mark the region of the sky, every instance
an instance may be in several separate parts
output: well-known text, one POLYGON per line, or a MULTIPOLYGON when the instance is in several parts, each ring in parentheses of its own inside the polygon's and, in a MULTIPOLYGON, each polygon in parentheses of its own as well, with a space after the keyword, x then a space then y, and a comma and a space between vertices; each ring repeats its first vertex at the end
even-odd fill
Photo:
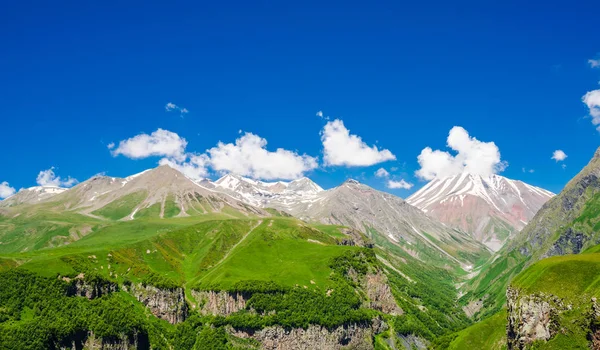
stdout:
POLYGON ((600 44, 597 1, 546 2, 544 6, 514 1, 349 2, 172 2, 154 5, 147 2, 8 2, 0 14, 0 197, 35 184, 71 186, 99 173, 122 177, 162 164, 170 164, 192 177, 217 178, 228 170, 264 180, 306 176, 328 189, 350 177, 405 198, 432 179, 466 171, 484 175, 495 173, 558 192, 590 159, 599 145, 600 101, 600 44))

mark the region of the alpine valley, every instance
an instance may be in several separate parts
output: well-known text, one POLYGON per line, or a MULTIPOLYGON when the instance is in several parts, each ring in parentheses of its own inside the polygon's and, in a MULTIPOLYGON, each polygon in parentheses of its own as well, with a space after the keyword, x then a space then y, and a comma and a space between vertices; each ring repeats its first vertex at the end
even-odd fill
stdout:
POLYGON ((406 200, 350 179, 327 191, 306 177, 291 181, 264 182, 229 173, 214 182, 208 179, 195 181, 166 164, 125 178, 95 176, 71 188, 42 186, 24 189, 0 202, 0 349, 490 349, 600 349, 600 183, 600 148, 586 167, 558 194, 498 175, 484 177, 467 173, 432 180, 406 200))

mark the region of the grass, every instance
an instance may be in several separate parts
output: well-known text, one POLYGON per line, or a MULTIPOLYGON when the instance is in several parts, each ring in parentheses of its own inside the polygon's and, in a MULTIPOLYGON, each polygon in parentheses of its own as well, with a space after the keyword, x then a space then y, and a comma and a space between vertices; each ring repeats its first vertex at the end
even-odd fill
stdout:
POLYGON ((583 254, 560 256, 548 258, 535 263, 513 280, 512 285, 517 288, 528 294, 539 292, 550 293, 571 302, 576 302, 582 299, 589 301, 589 297, 596 296, 600 296, 600 254, 596 253, 583 254))
POLYGON ((452 350, 478 350, 482 349, 491 350, 501 350, 507 348, 506 335, 507 314, 505 310, 497 313, 493 316, 483 321, 473 325, 451 336, 455 338, 450 343, 447 349, 452 350))
POLYGON ((126 217, 131 214, 136 207, 146 198, 147 194, 145 191, 138 191, 124 196, 93 212, 93 214, 101 216, 110 219, 115 220, 119 220, 126 217))

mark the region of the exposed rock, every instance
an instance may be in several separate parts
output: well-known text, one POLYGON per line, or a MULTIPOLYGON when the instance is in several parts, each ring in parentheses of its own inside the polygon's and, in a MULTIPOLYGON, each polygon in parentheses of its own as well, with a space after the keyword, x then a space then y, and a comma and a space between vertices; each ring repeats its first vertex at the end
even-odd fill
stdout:
POLYGON ((590 316, 589 328, 588 339, 590 342, 590 348, 593 350, 600 350, 600 306, 598 303, 596 298, 592 298, 591 303, 592 301, 592 306, 590 316))
POLYGON ((246 302, 247 300, 242 293, 232 293, 224 291, 200 291, 192 290, 192 295, 198 304, 199 312, 205 315, 216 315, 225 316, 237 312, 246 308, 246 302))
POLYGON ((140 283, 122 287, 127 291, 133 295, 139 301, 149 308, 154 315, 173 324, 184 321, 188 315, 188 307, 185 298, 184 290, 182 288, 162 289, 149 285, 144 285, 140 283))
POLYGON ((330 330, 322 326, 312 325, 305 329, 300 328, 286 329, 279 326, 265 328, 256 332, 230 329, 230 333, 236 337, 245 338, 253 338, 261 343, 261 348, 267 350, 311 350, 315 349, 326 350, 348 349, 363 350, 368 350, 373 349, 372 337, 376 334, 387 330, 387 325, 379 319, 374 319, 371 324, 353 324, 341 326, 330 330))
POLYGON ((583 247, 585 242, 589 241, 589 237, 580 232, 576 232, 571 228, 567 228, 564 233, 560 235, 559 239, 555 242, 545 255, 544 257, 548 257, 558 255, 572 254, 576 254, 580 253, 583 247))
POLYGON ((366 290, 369 301, 369 307, 387 314, 395 316, 403 314, 403 310, 398 306, 391 291, 391 289, 387 282, 387 277, 383 274, 381 270, 378 270, 376 274, 370 273, 366 275, 366 290))
POLYGON ((410 334, 411 335, 399 335, 398 338, 399 341, 402 345, 404 349, 409 349, 426 350, 428 347, 428 341, 424 339, 414 335, 410 334))
POLYGON ((116 283, 105 280, 100 279, 92 280, 86 280, 82 273, 74 279, 71 279, 65 277, 62 279, 70 283, 70 285, 67 292, 69 296, 80 296, 85 297, 89 299, 95 299, 107 294, 119 291, 119 287, 116 283))
POLYGON ((558 329, 557 316, 562 312, 568 309, 563 303, 561 299, 555 296, 539 293, 528 295, 520 295, 520 290, 509 287, 507 291, 507 309, 508 313, 507 334, 508 349, 526 349, 532 342, 540 340, 546 341, 552 338, 556 333, 558 329))
POLYGON ((463 310, 467 316, 467 317, 471 318, 482 308, 483 304, 483 300, 479 299, 481 300, 474 300, 472 301, 467 305, 463 307, 463 310))
POLYGON ((63 350, 78 350, 82 349, 91 350, 146 350, 151 348, 147 334, 143 333, 134 333, 129 335, 123 334, 117 337, 96 337, 93 332, 81 331, 57 344, 56 348, 63 350))

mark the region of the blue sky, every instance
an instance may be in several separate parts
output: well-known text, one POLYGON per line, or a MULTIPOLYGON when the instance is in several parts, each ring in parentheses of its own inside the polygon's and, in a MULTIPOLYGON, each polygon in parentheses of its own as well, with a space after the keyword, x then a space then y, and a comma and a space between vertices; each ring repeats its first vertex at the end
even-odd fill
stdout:
POLYGON ((123 177, 156 165, 162 156, 137 159, 112 155, 107 145, 162 128, 188 141, 185 151, 202 154, 220 142, 233 143, 247 131, 266 140, 269 152, 279 148, 318 158, 318 167, 305 174, 327 189, 350 177, 405 197, 426 183, 414 175, 421 168, 416 158, 426 146, 455 154, 445 144, 452 126, 461 126, 480 141, 495 143, 508 167, 500 174, 558 192, 592 157, 600 138, 581 96, 599 87, 600 69, 594 69, 587 60, 599 58, 598 1, 549 3, 542 6, 520 2, 385 2, 354 4, 346 2, 228 2, 172 2, 161 5, 140 3, 43 2, 33 3, 13 2, 4 6, 0 19, 0 78, 1 154, 0 180, 17 189, 34 185, 39 172, 53 167, 56 175, 84 180, 99 172, 123 177), (389 150, 397 159, 369 166, 324 165, 325 154, 321 135, 328 120, 315 115, 320 110, 332 121, 339 118, 352 135, 358 135, 366 145, 389 150), (373 174, 383 166, 393 178, 415 184, 411 189, 387 189, 385 180, 373 174), (552 152, 560 148, 569 156, 562 162, 551 160, 552 152), (190 112, 166 111, 168 101, 190 112))

